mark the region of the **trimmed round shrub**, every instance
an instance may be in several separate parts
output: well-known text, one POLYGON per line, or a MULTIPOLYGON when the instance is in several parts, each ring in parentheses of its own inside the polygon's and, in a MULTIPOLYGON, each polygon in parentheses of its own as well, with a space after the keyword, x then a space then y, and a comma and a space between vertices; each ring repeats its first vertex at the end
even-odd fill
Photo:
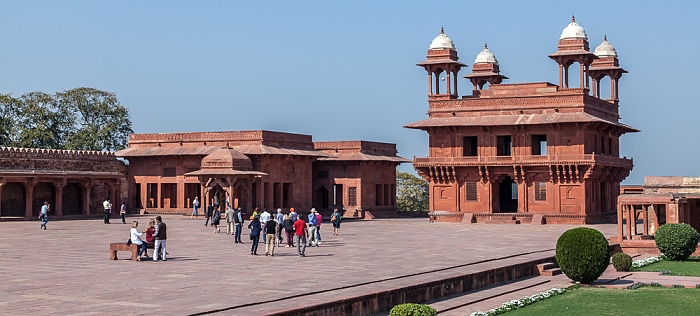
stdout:
POLYGON ((555 258, 563 273, 573 281, 586 284, 595 281, 605 270, 610 261, 609 246, 608 242, 602 233, 594 229, 583 227, 571 229, 563 233, 557 241, 555 258))
POLYGON ((430 306, 422 304, 410 303, 403 303, 405 304, 400 304, 393 307, 390 312, 389 316, 433 316, 437 315, 436 309, 430 306))
POLYGON ((633 261, 631 256, 627 254, 620 252, 618 252, 613 255, 611 259, 613 265, 617 272, 618 271, 630 271, 631 266, 633 261))
POLYGON ((656 233, 655 238, 656 245, 660 251, 670 260, 680 261, 688 259, 690 255, 694 252, 698 245, 698 233, 691 225, 683 223, 679 224, 675 223, 668 223, 660 226, 656 233))

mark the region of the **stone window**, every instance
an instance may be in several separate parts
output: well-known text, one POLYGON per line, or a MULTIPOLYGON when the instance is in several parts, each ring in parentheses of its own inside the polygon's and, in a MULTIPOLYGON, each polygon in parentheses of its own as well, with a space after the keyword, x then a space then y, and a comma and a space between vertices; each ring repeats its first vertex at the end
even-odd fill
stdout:
POLYGON ((477 137, 475 136, 465 136, 467 137, 463 137, 463 156, 466 157, 470 157, 477 156, 477 148, 478 150, 477 143, 477 137))
POLYGON ((477 195, 477 187, 476 182, 468 182, 465 184, 466 194, 466 200, 469 201, 476 201, 478 200, 477 195))
POLYGON ((497 136, 497 155, 500 156, 511 156, 512 154, 512 140, 510 135, 506 135, 508 136, 497 136))
POLYGON ((547 139, 546 135, 532 135, 531 150, 531 154, 534 155, 547 155, 547 139))
POLYGON ((534 185, 534 189, 535 201, 546 201, 546 182, 535 182, 534 185))
POLYGON ((316 177, 319 179, 327 179, 328 177, 328 171, 317 171, 316 177))
POLYGON ((356 187, 349 187, 348 190, 348 206, 356 206, 356 187))
POLYGON ((163 177, 174 177, 178 174, 176 172, 176 168, 172 167, 164 167, 163 170, 163 177))

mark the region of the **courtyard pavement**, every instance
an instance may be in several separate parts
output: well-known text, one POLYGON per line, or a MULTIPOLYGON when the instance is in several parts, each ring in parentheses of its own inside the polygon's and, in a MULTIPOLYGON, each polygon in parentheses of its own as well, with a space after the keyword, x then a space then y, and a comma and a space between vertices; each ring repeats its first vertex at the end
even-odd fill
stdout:
MULTIPOLYGON (((459 266, 460 273, 488 269, 492 261, 504 260, 515 261, 553 255, 557 237, 572 225, 493 225, 483 224, 429 223, 427 219, 388 219, 365 221, 344 221, 339 236, 333 236, 331 224, 324 223, 321 230, 323 243, 320 247, 307 248, 305 257, 297 257, 295 248, 276 248, 274 257, 266 257, 262 241, 257 256, 251 256, 246 228, 243 234, 243 245, 233 243, 233 237, 225 234, 225 226, 218 235, 209 227, 204 227, 203 220, 179 216, 165 216, 164 221, 168 226, 168 260, 164 262, 131 262, 129 252, 119 252, 119 261, 109 261, 109 242, 127 242, 130 225, 122 225, 116 217, 109 226, 97 220, 50 221, 47 230, 40 230, 40 221, 0 222, 0 312, 10 314, 70 315, 127 314, 185 315, 199 313, 210 313, 214 315, 261 315, 365 294, 378 288, 377 281, 391 279, 392 286, 413 284, 416 280, 402 277, 444 270, 459 266)), ((592 225, 609 237, 616 234, 616 225, 592 225)), ((137 219, 142 230, 152 216, 128 218, 127 223, 137 219)))

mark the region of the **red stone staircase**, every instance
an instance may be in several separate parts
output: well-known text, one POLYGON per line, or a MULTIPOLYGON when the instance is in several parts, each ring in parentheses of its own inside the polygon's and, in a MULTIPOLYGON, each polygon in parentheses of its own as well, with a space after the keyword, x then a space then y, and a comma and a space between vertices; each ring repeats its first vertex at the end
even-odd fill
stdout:
POLYGON ((538 264, 537 267, 540 276, 553 276, 558 275, 562 273, 561 269, 557 267, 554 263, 549 262, 547 263, 538 264))

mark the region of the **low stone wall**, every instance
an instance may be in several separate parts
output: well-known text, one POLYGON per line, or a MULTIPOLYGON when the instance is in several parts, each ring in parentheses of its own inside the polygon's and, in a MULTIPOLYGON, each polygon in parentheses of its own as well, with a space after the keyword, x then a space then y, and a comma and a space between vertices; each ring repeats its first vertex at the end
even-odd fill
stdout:
POLYGON ((547 257, 517 264, 453 277, 419 284, 415 284, 365 295, 354 297, 298 309, 287 310, 269 315, 290 315, 323 316, 350 315, 371 315, 389 311, 393 306, 404 303, 425 302, 490 286, 502 284, 509 281, 531 276, 538 275, 537 264, 555 261, 553 257, 547 257))

